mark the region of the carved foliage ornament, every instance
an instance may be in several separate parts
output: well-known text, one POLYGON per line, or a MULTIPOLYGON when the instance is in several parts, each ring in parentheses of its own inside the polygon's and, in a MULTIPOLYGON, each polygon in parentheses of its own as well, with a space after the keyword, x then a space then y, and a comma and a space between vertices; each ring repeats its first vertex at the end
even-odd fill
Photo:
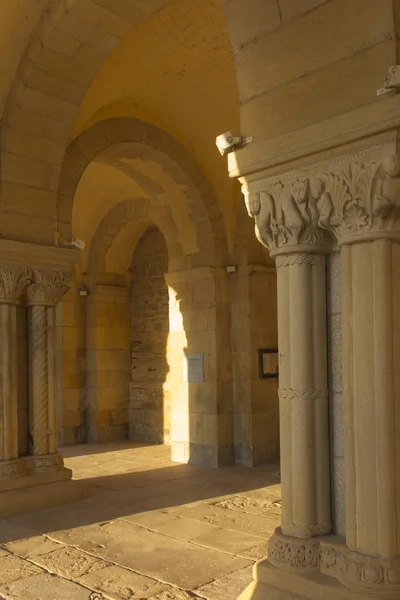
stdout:
POLYGON ((0 302, 5 301, 18 302, 23 292, 30 282, 30 272, 26 267, 15 264, 0 262, 0 302))
POLYGON ((33 282, 28 286, 27 293, 27 298, 30 303, 45 304, 54 304, 58 303, 68 290, 67 282, 69 279, 69 274, 58 271, 42 270, 33 269, 33 282))
POLYGON ((260 242, 272 251, 299 244, 313 245, 324 239, 326 231, 332 232, 340 242, 357 234, 366 234, 395 231, 400 217, 400 159, 394 155, 380 159, 370 159, 338 162, 331 171, 324 172, 323 167, 317 174, 299 173, 300 177, 285 181, 275 179, 262 190, 251 188, 245 194, 246 204, 249 215, 255 218, 256 235, 260 242))
POLYGON ((0 302, 19 302, 26 291, 27 300, 32 303, 56 304, 68 290, 67 283, 71 274, 58 271, 32 269, 24 265, 17 264, 0 261, 0 302))

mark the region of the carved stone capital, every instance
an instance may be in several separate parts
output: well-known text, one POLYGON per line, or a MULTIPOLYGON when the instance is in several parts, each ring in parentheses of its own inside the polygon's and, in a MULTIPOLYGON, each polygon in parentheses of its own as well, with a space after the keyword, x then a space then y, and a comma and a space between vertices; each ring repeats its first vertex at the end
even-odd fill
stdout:
POLYGON ((357 154, 315 164, 303 169, 286 173, 281 176, 248 183, 243 186, 248 213, 255 219, 256 236, 263 245, 269 248, 272 254, 306 251, 325 251, 336 237, 339 245, 381 238, 400 238, 400 159, 393 144, 368 149, 357 154))
POLYGON ((31 280, 31 271, 26 267, 21 265, 0 261, 0 303, 18 303, 21 297, 31 280))
POLYGON ((27 300, 29 305, 38 305, 51 306, 57 304, 68 291, 68 286, 66 285, 70 277, 70 273, 68 273, 52 270, 40 270, 34 269, 32 272, 32 281, 27 290, 27 300))

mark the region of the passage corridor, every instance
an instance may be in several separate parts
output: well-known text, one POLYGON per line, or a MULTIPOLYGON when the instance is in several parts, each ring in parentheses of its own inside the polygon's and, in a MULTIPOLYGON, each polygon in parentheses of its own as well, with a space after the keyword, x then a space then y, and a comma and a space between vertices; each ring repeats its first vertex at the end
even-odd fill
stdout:
POLYGON ((32 600, 148 600, 188 600, 192 598, 204 598, 208 600, 234 600, 252 580, 252 567, 255 561, 266 556, 266 542, 280 522, 280 491, 278 470, 270 467, 248 469, 234 467, 212 470, 169 462, 170 449, 164 446, 147 446, 124 443, 104 446, 87 445, 64 448, 66 466, 73 469, 74 478, 82 483, 83 497, 77 502, 0 521, 0 598, 32 600))

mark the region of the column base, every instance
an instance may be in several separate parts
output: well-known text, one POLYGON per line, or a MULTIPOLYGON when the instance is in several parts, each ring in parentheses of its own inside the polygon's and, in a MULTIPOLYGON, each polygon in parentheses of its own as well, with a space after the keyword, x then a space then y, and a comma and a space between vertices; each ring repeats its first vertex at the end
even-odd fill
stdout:
POLYGON ((279 527, 269 542, 269 558, 261 561, 254 566, 254 582, 240 595, 240 600, 365 600, 373 598, 384 600, 398 600, 400 596, 400 559, 386 560, 376 556, 370 556, 348 549, 343 539, 333 535, 304 539, 285 536, 279 527))
MULTIPOLYGON (((254 580, 244 591, 240 596, 238 600, 371 600, 371 595, 365 595, 359 592, 349 590, 343 586, 333 578, 318 573, 308 573, 302 576, 292 573, 284 572, 271 564, 266 559, 256 564, 254 568, 254 580)), ((373 598, 383 598, 386 596, 374 595, 373 598)))
POLYGON ((72 471, 66 468, 62 468, 58 470, 39 473, 33 473, 26 475, 0 480, 0 519, 26 512, 58 506, 67 503, 75 501, 83 497, 83 488, 80 483, 72 480, 72 471))

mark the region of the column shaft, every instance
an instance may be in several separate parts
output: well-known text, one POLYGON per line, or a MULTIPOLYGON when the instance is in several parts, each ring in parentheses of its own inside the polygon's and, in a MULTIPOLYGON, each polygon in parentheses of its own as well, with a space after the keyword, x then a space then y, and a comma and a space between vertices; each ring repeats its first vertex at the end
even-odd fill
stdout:
POLYGON ((326 286, 325 257, 318 255, 300 254, 277 258, 278 276, 278 323, 280 358, 281 465, 282 477, 282 530, 283 534, 306 538, 329 533, 331 529, 329 463, 326 314, 326 286))
POLYGON ((30 432, 32 439, 32 453, 37 456, 49 454, 48 432, 49 428, 48 410, 48 362, 47 339, 47 308, 44 306, 33 306, 29 308, 29 355, 30 373, 29 390, 30 412, 30 432))
POLYGON ((398 243, 387 240, 377 240, 373 242, 344 247, 342 260, 343 282, 344 352, 344 383, 346 474, 346 521, 347 525, 346 538, 348 547, 370 554, 376 554, 388 559, 399 554, 400 548, 398 509, 400 500, 396 469, 398 454, 396 447, 400 423, 395 398, 399 389, 400 379, 396 369, 396 362, 399 357, 394 344, 395 308, 400 304, 400 289, 396 279, 395 266, 400 258, 400 247, 398 243))
POLYGON ((18 457, 18 425, 17 408, 18 404, 17 389, 18 382, 17 365, 17 339, 16 308, 15 304, 0 304, 0 331, 1 341, 0 346, 1 364, 1 395, 0 404, 1 408, 0 425, 0 460, 6 460, 13 459, 18 457))

